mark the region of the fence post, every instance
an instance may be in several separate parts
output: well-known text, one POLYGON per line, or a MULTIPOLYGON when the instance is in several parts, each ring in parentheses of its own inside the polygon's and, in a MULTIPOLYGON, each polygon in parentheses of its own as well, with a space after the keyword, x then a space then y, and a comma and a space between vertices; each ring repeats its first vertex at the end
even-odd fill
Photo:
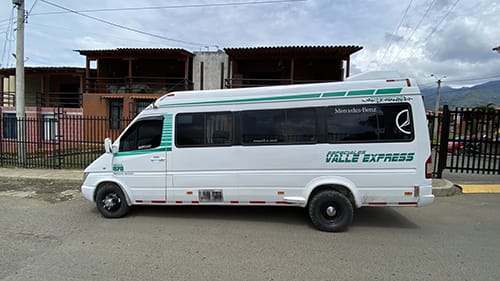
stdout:
MULTIPOLYGON (((446 168, 448 149, 449 134, 450 122, 450 115, 449 110, 447 105, 443 105, 443 111, 441 121, 442 122, 440 135, 439 150, 438 159, 436 163, 438 167, 437 174, 437 178, 442 178, 442 171, 446 168)), ((439 126, 436 123, 435 126, 439 126)))
POLYGON ((61 123, 65 122, 64 117, 63 110, 59 107, 57 107, 57 114, 55 117, 57 129, 56 146, 57 156, 57 169, 61 169, 62 165, 62 161, 63 153, 61 145, 62 140, 61 140, 65 135, 65 131, 64 133, 65 126, 61 125, 61 123))
MULTIPOLYGON (((4 156, 3 149, 4 144, 3 141, 3 116, 2 109, 0 106, 0 166, 3 166, 3 160, 4 156)), ((0 95, 1 103, 2 107, 3 105, 3 95, 0 95)))

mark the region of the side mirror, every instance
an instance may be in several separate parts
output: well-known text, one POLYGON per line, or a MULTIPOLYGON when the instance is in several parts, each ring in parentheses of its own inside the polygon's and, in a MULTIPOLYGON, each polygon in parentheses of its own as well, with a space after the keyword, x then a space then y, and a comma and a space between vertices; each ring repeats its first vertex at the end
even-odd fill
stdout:
POLYGON ((115 154, 118 150, 116 146, 113 146, 112 142, 110 138, 106 138, 104 141, 104 146, 106 154, 107 153, 111 153, 115 154))

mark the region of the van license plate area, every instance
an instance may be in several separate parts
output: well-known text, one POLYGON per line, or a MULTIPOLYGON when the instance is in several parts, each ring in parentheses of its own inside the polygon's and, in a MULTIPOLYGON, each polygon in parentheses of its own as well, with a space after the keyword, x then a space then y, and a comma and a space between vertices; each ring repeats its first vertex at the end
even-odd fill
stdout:
POLYGON ((199 201, 202 202, 223 202, 223 194, 222 190, 199 190, 199 201))

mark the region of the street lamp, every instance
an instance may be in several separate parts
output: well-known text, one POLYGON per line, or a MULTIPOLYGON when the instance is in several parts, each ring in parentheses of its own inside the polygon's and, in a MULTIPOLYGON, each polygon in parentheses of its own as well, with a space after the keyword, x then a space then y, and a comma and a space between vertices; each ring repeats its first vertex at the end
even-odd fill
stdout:
POLYGON ((497 52, 500 53, 500 46, 493 48, 492 50, 497 52))
POLYGON ((446 78, 446 76, 444 76, 440 77, 440 78, 433 74, 431 74, 431 77, 434 77, 437 83, 437 93, 436 97, 434 115, 434 133, 433 137, 437 137, 438 125, 438 115, 440 100, 440 93, 441 83, 444 78, 446 78))

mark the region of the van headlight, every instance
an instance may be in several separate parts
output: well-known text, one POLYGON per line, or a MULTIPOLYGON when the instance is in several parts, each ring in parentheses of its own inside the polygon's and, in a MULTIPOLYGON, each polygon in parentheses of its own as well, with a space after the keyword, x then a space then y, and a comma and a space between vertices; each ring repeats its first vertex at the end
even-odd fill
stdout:
POLYGON ((83 175, 83 182, 85 182, 87 177, 88 177, 89 173, 88 172, 84 172, 83 175))

